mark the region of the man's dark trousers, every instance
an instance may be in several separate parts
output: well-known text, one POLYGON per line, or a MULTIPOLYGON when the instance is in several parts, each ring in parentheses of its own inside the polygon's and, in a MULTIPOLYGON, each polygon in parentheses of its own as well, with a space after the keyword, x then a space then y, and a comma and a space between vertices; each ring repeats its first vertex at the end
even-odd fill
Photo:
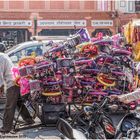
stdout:
POLYGON ((18 106, 18 108, 21 108, 22 106, 21 114, 22 118, 27 122, 30 120, 32 120, 32 119, 27 109, 23 103, 20 97, 20 88, 17 86, 13 86, 7 89, 6 98, 7 98, 6 103, 4 114, 3 123, 3 129, 6 131, 10 131, 12 129, 13 123, 15 112, 16 107, 18 106))

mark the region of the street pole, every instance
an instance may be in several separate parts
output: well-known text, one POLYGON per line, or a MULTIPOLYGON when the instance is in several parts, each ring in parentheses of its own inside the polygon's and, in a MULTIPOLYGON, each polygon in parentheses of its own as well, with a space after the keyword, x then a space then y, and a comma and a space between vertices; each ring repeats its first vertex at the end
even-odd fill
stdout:
POLYGON ((115 24, 115 32, 118 33, 119 29, 119 14, 117 10, 113 12, 112 12, 111 16, 112 18, 115 22, 114 26, 115 24))
POLYGON ((37 34, 37 17, 35 15, 34 20, 34 36, 38 35, 37 34))
POLYGON ((116 23, 116 33, 120 32, 119 31, 119 15, 118 11, 115 11, 116 23))
POLYGON ((76 33, 76 29, 77 29, 75 24, 74 27, 74 33, 76 33))
POLYGON ((118 24, 118 17, 116 17, 116 33, 118 33, 118 27, 119 29, 118 24))

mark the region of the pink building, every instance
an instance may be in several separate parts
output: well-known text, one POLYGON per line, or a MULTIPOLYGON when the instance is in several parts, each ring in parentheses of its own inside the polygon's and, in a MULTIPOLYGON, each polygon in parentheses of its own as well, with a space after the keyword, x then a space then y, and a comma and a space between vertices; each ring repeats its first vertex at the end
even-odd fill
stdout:
POLYGON ((77 1, 69 0, 62 1, 48 0, 34 1, 28 0, 24 1, 24 0, 17 1, 11 0, 7 1, 3 0, 4 1, 0 1, 0 39, 3 41, 12 42, 17 43, 22 42, 28 40, 31 35, 50 35, 48 36, 55 35, 67 35, 75 33, 75 29, 79 29, 85 27, 87 28, 91 36, 95 36, 97 32, 103 32, 106 34, 114 34, 116 30, 115 18, 112 15, 113 12, 115 8, 115 4, 114 1, 101 1, 75 0, 77 1), (18 39, 17 36, 22 36, 18 39))

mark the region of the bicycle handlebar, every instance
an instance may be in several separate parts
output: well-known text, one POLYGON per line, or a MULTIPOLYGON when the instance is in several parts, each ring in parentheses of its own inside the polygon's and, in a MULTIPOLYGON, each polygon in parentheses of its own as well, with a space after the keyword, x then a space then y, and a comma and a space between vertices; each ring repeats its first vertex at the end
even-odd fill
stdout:
POLYGON ((99 105, 97 111, 96 109, 97 112, 101 110, 99 109, 102 109, 107 103, 110 99, 111 98, 105 97, 101 102, 99 105))

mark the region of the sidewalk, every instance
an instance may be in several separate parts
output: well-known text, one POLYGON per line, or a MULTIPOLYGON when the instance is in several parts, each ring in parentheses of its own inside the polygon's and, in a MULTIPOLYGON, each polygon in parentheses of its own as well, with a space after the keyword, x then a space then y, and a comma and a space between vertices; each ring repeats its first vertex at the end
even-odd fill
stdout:
MULTIPOLYGON (((10 139, 41 139, 39 140, 46 139, 61 139, 57 136, 59 136, 59 132, 57 131, 55 127, 49 127, 39 126, 41 127, 32 128, 24 130, 21 130, 13 134, 10 133, 6 134, 0 134, 0 139, 7 139, 5 140, 10 139)), ((36 118, 35 122, 37 122, 33 125, 39 124, 40 123, 38 118, 37 120, 36 118)), ((0 127, 2 126, 2 122, 0 119, 0 127)))

